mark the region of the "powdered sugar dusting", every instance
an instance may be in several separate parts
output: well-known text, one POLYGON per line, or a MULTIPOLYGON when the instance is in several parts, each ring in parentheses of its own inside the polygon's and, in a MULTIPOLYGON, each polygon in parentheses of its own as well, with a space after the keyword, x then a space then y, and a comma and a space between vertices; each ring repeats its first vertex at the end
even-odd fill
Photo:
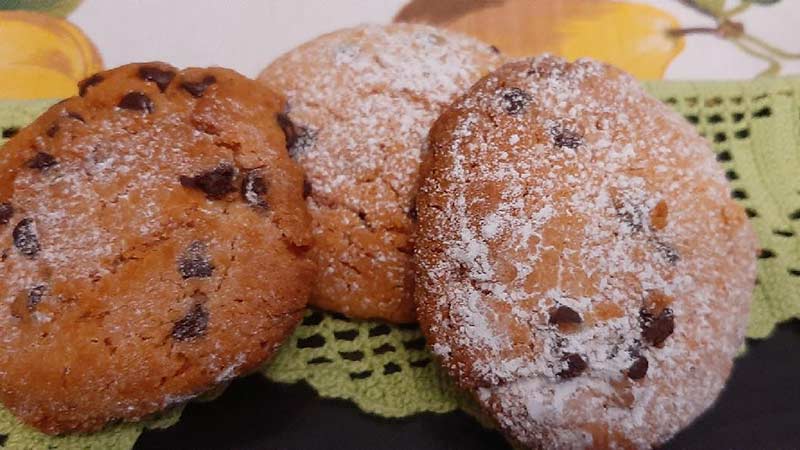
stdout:
POLYGON ((496 414, 500 426, 523 445, 568 448, 593 445, 646 447, 662 442, 704 410, 719 393, 743 338, 755 272, 755 238, 740 209, 728 196, 728 187, 707 143, 679 116, 648 96, 632 78, 587 59, 571 64, 546 56, 508 65, 486 78, 454 105, 433 140, 432 174, 423 181, 420 197, 419 294, 421 320, 433 342, 433 350, 465 385, 480 386, 479 400, 496 414), (676 323, 661 346, 644 339, 645 314, 658 314, 669 309, 676 323), (550 321, 550 311, 562 305, 581 315, 581 325, 564 329, 550 321), (641 356, 650 363, 643 379, 633 380, 625 375, 641 356), (570 368, 568 355, 579 355, 587 369, 570 368))
POLYGON ((322 272, 315 297, 324 299, 323 306, 358 317, 378 317, 404 321, 414 320, 409 282, 411 215, 419 162, 430 126, 444 108, 484 74, 501 63, 501 59, 488 45, 468 37, 422 25, 394 24, 386 26, 365 25, 328 34, 287 53, 264 70, 259 80, 287 95, 291 120, 311 138, 297 146, 296 157, 305 170, 312 189, 309 205, 315 218, 317 241, 348 242, 346 246, 330 244, 337 249, 319 250, 316 256, 322 272))
POLYGON ((179 70, 162 63, 133 64, 101 73, 87 94, 56 104, 7 143, 0 152, 0 203, 14 209, 0 229, 0 401, 25 422, 46 432, 95 431, 113 419, 137 420, 176 401, 182 401, 262 363, 300 320, 310 289, 305 282, 315 274, 303 250, 310 242, 310 219, 302 205, 302 173, 287 154, 277 117, 283 98, 234 72, 216 68, 179 70), (184 85, 198 78, 215 80, 203 93, 189 92, 184 85), (146 79, 146 73, 168 74, 172 82, 165 89, 146 79), (242 187, 262 193, 255 206, 242 187), (248 184, 250 174, 263 183, 259 188, 248 184), (125 98, 138 98, 147 106, 140 108, 125 98), (258 202, 269 200, 269 211, 258 202))
MULTIPOLYGON (((393 186, 406 198, 414 185, 407 180, 413 179, 428 129, 442 108, 468 87, 483 72, 500 61, 485 45, 466 37, 425 26, 404 24, 385 27, 372 25, 345 30, 322 37, 288 54, 263 72, 260 79, 285 91, 291 108, 290 117, 300 126, 322 129, 314 144, 299 156, 299 161, 309 169, 315 192, 334 195, 341 186, 354 184, 366 172, 375 171, 389 176, 393 186), (331 60, 334 67, 297 73, 298 69, 331 60), (389 167, 384 157, 391 153, 398 158, 389 167), (343 147, 342 153, 336 153, 337 147, 343 147), (391 147, 402 144, 402 150, 391 147), (321 109, 323 118, 316 116, 321 109), (337 157, 346 152, 347 158, 337 157), (303 83, 294 84, 299 77, 303 83)), ((350 205, 357 208, 370 205, 350 205)))

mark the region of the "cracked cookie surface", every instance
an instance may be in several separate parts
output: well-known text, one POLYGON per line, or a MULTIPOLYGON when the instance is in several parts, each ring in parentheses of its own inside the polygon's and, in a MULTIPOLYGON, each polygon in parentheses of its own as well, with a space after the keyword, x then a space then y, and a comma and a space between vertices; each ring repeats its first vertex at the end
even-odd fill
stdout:
POLYGON ((275 61, 261 73, 258 80, 288 96, 289 110, 284 120, 292 156, 305 168, 308 179, 308 204, 314 220, 315 245, 311 253, 321 269, 310 304, 360 319, 382 319, 394 322, 414 322, 415 318, 412 296, 413 278, 410 268, 415 222, 414 194, 420 157, 430 126, 444 107, 487 72, 501 63, 501 56, 489 45, 462 35, 422 25, 395 24, 386 26, 361 26, 324 35, 289 52, 275 61))
POLYGON ((289 157, 278 118, 285 102, 281 96, 232 71, 218 68, 178 70, 163 63, 131 64, 92 76, 80 84, 80 95, 54 106, 0 149, 0 401, 27 423, 49 433, 96 430, 112 420, 134 420, 193 397, 233 377, 255 369, 273 353, 301 319, 315 271, 307 252, 312 239, 309 215, 303 197, 303 175, 300 167, 289 157))
POLYGON ((731 198, 730 189, 708 143, 682 117, 649 95, 632 77, 604 64, 584 59, 570 63, 553 56, 510 62, 480 81, 442 115, 431 130, 431 149, 423 165, 418 205, 419 225, 417 299, 420 324, 432 348, 459 384, 472 391, 506 436, 523 448, 650 448, 664 442, 710 406, 723 387, 735 356, 742 346, 755 279, 756 238, 743 209, 731 198))

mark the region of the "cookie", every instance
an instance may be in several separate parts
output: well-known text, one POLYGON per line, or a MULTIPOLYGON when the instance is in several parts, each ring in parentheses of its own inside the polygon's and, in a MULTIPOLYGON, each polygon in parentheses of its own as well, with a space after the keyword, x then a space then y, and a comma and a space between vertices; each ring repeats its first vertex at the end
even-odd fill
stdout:
POLYGON ((184 401, 231 378, 256 369, 294 329, 307 302, 314 266, 306 254, 312 240, 310 218, 302 195, 302 169, 289 157, 278 118, 285 102, 281 96, 232 71, 218 68, 177 70, 163 63, 131 64, 92 76, 80 83, 80 96, 59 102, 0 149, 0 348, 0 401, 25 422, 47 433, 96 430, 112 420, 133 420, 184 401))
POLYGON ((571 63, 552 56, 508 63, 478 83, 444 113, 432 129, 429 156, 423 164, 421 190, 418 199, 417 298, 420 323, 433 350, 460 385, 471 391, 512 442, 527 448, 647 448, 664 442, 709 407, 722 389, 744 336, 755 277, 756 238, 742 208, 731 199, 730 190, 709 146, 685 120, 645 92, 633 78, 612 67, 584 59, 571 63))
POLYGON ((420 155, 425 146, 428 130, 445 106, 491 69, 499 65, 501 57, 488 45, 464 36, 421 25, 390 25, 386 26, 361 26, 324 35, 289 52, 267 67, 258 78, 262 82, 287 96, 290 109, 283 123, 290 137, 290 152, 307 172, 308 205, 311 211, 316 242, 312 252, 321 273, 312 292, 311 304, 356 318, 414 322, 412 258, 415 217, 414 195, 420 155))

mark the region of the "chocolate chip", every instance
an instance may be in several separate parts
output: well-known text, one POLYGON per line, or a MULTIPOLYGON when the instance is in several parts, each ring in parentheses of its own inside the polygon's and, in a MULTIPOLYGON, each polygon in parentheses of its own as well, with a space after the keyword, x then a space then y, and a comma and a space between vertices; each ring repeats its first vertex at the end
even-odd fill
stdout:
POLYGON ((95 74, 83 80, 78 83, 79 91, 79 96, 84 97, 87 92, 88 88, 94 86, 98 84, 104 80, 103 76, 99 74, 95 74))
POLYGON ((649 363, 646 357, 639 355, 634 361, 627 371, 627 375, 630 379, 637 380, 644 378, 648 370, 649 363))
POLYGON ((264 197, 268 190, 268 185, 258 169, 247 172, 242 181, 241 194, 244 200, 253 207, 268 209, 268 203, 264 197))
POLYGON ((282 129, 285 136, 286 145, 287 149, 291 149, 297 141, 298 137, 298 131, 294 124, 291 120, 286 113, 281 112, 276 115, 276 120, 278 124, 282 129))
POLYGON ((147 81, 155 82, 161 92, 164 92, 176 75, 175 71, 168 70, 164 70, 158 67, 152 66, 143 66, 139 68, 138 75, 142 80, 147 81))
POLYGON ((5 139, 9 139, 15 136, 19 132, 19 128, 17 127, 11 127, 3 129, 2 133, 2 137, 5 139))
POLYGON ((236 173, 235 169, 226 162, 211 170, 192 177, 184 176, 179 177, 181 185, 187 188, 200 190, 206 194, 209 199, 221 199, 226 195, 237 190, 233 183, 236 173))
POLYGON ((206 334, 209 318, 209 314, 201 302, 197 302, 187 314, 181 319, 175 322, 171 334, 172 338, 178 341, 189 341, 201 337, 206 334))
POLYGON ((154 110, 154 105, 151 99, 146 94, 139 92, 128 92, 120 101, 117 106, 122 109, 152 113, 154 110))
POLYGON ((416 199, 412 202, 412 204, 407 211, 407 215, 412 221, 416 222, 418 219, 418 213, 416 199))
POLYGON ((531 101, 532 97, 527 93, 518 88, 514 87, 509 89, 504 90, 501 99, 501 107, 508 113, 514 115, 521 113, 531 101))
POLYGON ((582 323, 582 319, 579 313, 571 308, 563 305, 551 308, 549 312, 550 317, 548 322, 553 325, 564 324, 578 324, 582 323))
POLYGON ((180 86, 194 97, 199 98, 203 96, 207 88, 215 83, 216 83, 216 78, 211 75, 206 75, 201 81, 197 82, 192 82, 186 81, 182 82, 180 86))
POLYGON ((26 162, 26 166, 32 169, 45 170, 57 164, 57 160, 51 155, 47 153, 43 152, 38 152, 35 156, 26 162))
POLYGON ((579 354, 573 353, 569 353, 562 357, 561 361, 567 363, 567 367, 558 373, 558 376, 563 379, 568 379, 576 377, 582 373, 588 366, 586 362, 579 354))
POLYGON ((491 51, 496 54, 500 54, 501 53, 498 47, 494 45, 490 45, 490 51, 491 51))
POLYGON ((556 128, 550 130, 550 133, 553 138, 553 141, 556 147, 562 148, 564 147, 572 149, 576 149, 583 143, 583 139, 582 135, 573 130, 565 128, 556 128))
POLYGON ((60 129, 60 127, 58 123, 53 123, 46 131, 46 135, 51 138, 55 136, 60 129))
POLYGON ((309 197, 312 193, 313 191, 313 187, 309 180, 305 177, 304 176, 303 185, 303 198, 305 199, 309 197))
POLYGON ((178 261, 178 270, 183 279, 196 278, 207 278, 212 276, 215 268, 208 255, 208 250, 206 245, 202 242, 198 241, 194 241, 190 245, 180 257, 178 261))
POLYGON ((367 224, 367 216, 366 212, 362 211, 358 211, 358 216, 360 220, 366 224, 367 224))
POLYGON ((30 311, 35 311, 36 307, 41 301, 46 291, 46 286, 42 285, 38 285, 29 290, 28 294, 27 303, 27 309, 30 311))
POLYGON ((25 218, 18 223, 14 229, 12 235, 15 247, 25 256, 32 257, 36 255, 40 250, 40 246, 36 232, 34 221, 29 218, 25 218))
POLYGON ((0 447, 3 447, 7 441, 8 439, 8 435, 0 433, 0 447))
POLYGON ((293 123, 286 113, 279 113, 276 117, 277 122, 282 129, 286 138, 286 144, 287 150, 291 158, 295 159, 305 151, 309 147, 312 145, 316 137, 316 133, 304 127, 299 126, 293 123))
POLYGON ((8 224, 14 213, 14 207, 9 203, 0 203, 0 225, 4 225, 8 224))
POLYGON ((645 310, 640 311, 642 326, 642 335, 643 339, 652 345, 658 347, 674 332, 674 317, 671 309, 665 308, 658 316, 654 316, 645 310))

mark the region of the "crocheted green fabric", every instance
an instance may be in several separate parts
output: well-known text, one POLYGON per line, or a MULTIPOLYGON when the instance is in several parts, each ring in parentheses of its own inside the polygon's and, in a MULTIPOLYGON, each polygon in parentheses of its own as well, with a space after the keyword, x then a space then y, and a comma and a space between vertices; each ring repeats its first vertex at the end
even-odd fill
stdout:
MULTIPOLYGON (((759 273, 748 336, 760 339, 770 334, 777 323, 800 316, 800 196, 800 77, 743 82, 652 82, 645 85, 652 93, 679 111, 710 140, 732 186, 732 196, 744 205, 759 236, 762 248, 759 261, 759 273)), ((423 412, 446 412, 461 408, 476 415, 477 410, 468 397, 458 392, 426 350, 421 332, 414 326, 399 327, 375 322, 359 322, 317 311, 310 311, 294 335, 262 373, 272 381, 287 383, 305 381, 317 390, 321 396, 351 400, 363 410, 383 417, 401 417, 423 412)), ((130 449, 143 428, 168 426, 178 420, 181 410, 175 410, 160 418, 136 424, 115 425, 98 434, 55 438, 45 436, 22 425, 6 411, 0 408, 0 446, 9 449, 130 449)), ((0 102, 0 129, 7 135, 31 121, 52 102, 0 102)))
POLYGON ((679 83, 659 82, 646 85, 652 93, 674 107, 699 129, 711 142, 732 186, 732 196, 743 204, 758 235, 762 250, 759 256, 758 277, 748 334, 752 338, 763 338, 770 334, 777 323, 800 316, 800 239, 797 235, 800 230, 800 77, 757 80, 752 82, 700 83, 683 82, 679 83))

